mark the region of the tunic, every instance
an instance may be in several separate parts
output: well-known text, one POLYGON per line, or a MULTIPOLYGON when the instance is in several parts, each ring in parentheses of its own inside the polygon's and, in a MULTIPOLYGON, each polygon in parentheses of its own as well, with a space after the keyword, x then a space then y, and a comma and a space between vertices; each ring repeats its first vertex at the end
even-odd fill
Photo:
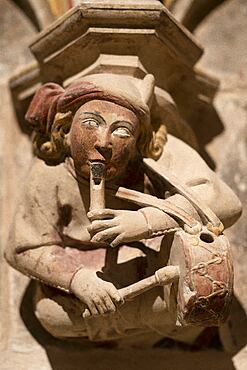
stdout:
MULTIPOLYGON (((77 270, 84 267, 100 272, 103 279, 111 281, 118 288, 127 286, 145 277, 152 275, 157 269, 166 265, 168 258, 167 252, 171 240, 166 236, 157 237, 151 240, 139 241, 122 246, 108 253, 106 248, 91 244, 87 226, 91 225, 86 215, 89 209, 89 184, 78 181, 66 162, 53 167, 48 166, 42 161, 35 158, 26 185, 23 197, 20 201, 11 230, 9 244, 6 254, 6 258, 12 266, 27 275, 40 281, 44 286, 39 288, 39 292, 48 297, 57 296, 63 297, 64 307, 69 304, 71 310, 80 310, 80 301, 70 294, 70 282, 77 270), (56 288, 53 292, 48 286, 56 288)), ((196 195, 210 207, 227 226, 234 222, 240 212, 240 207, 238 199, 226 185, 219 180, 195 151, 178 139, 168 135, 168 141, 163 154, 159 161, 162 171, 173 174, 194 191, 196 195), (227 206, 223 201, 228 197, 227 206)), ((117 337, 134 329, 143 330, 155 330, 166 335, 174 330, 174 323, 169 312, 169 292, 168 288, 157 287, 128 303, 114 316, 86 320, 86 332, 84 324, 76 324, 72 335, 68 329, 68 336, 80 336, 87 335, 94 340, 117 337)), ((106 195, 106 208, 138 210, 138 206, 106 195)), ((175 196, 171 198, 198 219, 197 213, 187 200, 180 196, 175 196)), ((162 189, 164 196, 167 189, 162 189)))

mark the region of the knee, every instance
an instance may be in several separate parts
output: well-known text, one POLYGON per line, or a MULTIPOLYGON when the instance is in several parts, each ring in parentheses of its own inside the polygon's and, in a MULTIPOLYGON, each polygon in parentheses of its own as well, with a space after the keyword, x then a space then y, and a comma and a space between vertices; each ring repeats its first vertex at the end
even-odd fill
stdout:
POLYGON ((44 297, 35 301, 34 311, 37 318, 40 322, 43 327, 53 336, 57 338, 70 337, 83 337, 87 336, 85 328, 84 321, 80 314, 71 304, 71 310, 66 307, 62 304, 51 298, 44 297))

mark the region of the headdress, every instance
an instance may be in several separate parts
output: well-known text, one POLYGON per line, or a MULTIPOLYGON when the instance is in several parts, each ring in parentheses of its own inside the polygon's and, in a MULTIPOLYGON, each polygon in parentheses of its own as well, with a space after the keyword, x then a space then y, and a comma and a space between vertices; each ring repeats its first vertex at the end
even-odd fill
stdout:
POLYGON ((47 135, 50 131, 57 112, 64 113, 70 111, 74 113, 81 105, 90 100, 105 100, 110 101, 127 108, 133 111, 139 118, 142 124, 150 124, 150 113, 149 106, 154 88, 154 77, 147 74, 143 80, 139 80, 125 76, 110 74, 98 74, 87 76, 75 81, 65 89, 55 83, 47 83, 38 89, 30 105, 25 117, 26 119, 33 127, 37 131, 47 135))

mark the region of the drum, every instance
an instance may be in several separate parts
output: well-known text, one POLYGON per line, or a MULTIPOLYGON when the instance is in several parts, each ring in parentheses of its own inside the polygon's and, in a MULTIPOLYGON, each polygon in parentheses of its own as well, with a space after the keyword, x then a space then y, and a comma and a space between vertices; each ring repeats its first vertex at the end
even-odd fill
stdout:
POLYGON ((179 266, 180 275, 178 282, 172 287, 173 306, 176 307, 175 312, 177 325, 184 326, 189 325, 212 326, 217 326, 223 323, 226 319, 228 315, 233 291, 233 268, 228 239, 222 234, 218 236, 208 230, 206 226, 203 226, 201 231, 196 235, 192 235, 182 230, 175 233, 170 256, 169 264, 173 266, 179 266))

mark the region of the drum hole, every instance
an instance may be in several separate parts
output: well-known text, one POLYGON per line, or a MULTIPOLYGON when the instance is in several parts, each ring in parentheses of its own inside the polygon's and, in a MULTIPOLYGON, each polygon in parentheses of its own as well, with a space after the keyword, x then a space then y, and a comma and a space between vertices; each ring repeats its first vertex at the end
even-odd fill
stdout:
POLYGON ((214 240, 214 238, 211 234, 207 233, 201 233, 200 235, 200 239, 204 242, 208 243, 212 243, 214 240))

